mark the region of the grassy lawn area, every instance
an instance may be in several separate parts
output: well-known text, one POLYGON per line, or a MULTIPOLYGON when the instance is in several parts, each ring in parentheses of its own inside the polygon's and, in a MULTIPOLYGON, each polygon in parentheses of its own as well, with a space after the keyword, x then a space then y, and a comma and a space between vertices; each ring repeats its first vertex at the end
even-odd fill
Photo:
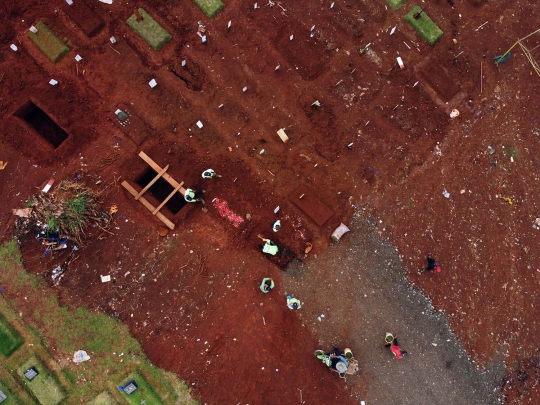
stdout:
POLYGON ((386 0, 386 2, 390 5, 393 10, 397 10, 398 9, 404 4, 406 0, 386 0))
POLYGON ((113 381, 117 385, 126 383, 133 372, 140 377, 140 393, 147 399, 147 404, 184 405, 194 405, 198 403, 191 398, 188 387, 174 375, 152 365, 147 359, 138 342, 129 333, 128 329, 116 320, 104 314, 92 312, 84 308, 71 310, 59 305, 57 298, 41 277, 26 272, 23 267, 18 246, 14 240, 0 246, 0 285, 5 288, 0 297, 0 311, 9 325, 17 322, 23 326, 18 331, 25 343, 9 357, 0 361, 0 382, 20 400, 16 404, 30 405, 36 403, 30 396, 29 391, 44 405, 56 404, 55 400, 63 395, 67 396, 63 403, 103 405, 125 403, 123 394, 111 385, 113 381), (79 365, 69 361, 75 351, 80 349, 86 350, 92 359, 79 365), (28 382, 25 377, 18 377, 33 364, 41 374, 34 381, 28 382), (41 399, 41 391, 56 393, 55 398, 41 399), (35 384, 40 378, 43 386, 35 384), (45 385, 56 388, 43 389, 45 385), (44 364, 51 365, 50 369, 45 368, 44 364), (50 354, 54 347, 54 357, 50 354), (16 376, 12 370, 17 370, 16 376))
POLYGON ((64 55, 68 53, 69 49, 43 22, 38 22, 35 26, 38 30, 37 34, 29 31, 27 35, 42 52, 54 63, 58 62, 64 55))
POLYGON ((146 401, 147 404, 153 404, 158 405, 163 404, 159 396, 155 393, 153 389, 140 374, 136 370, 122 380, 118 385, 124 386, 128 381, 134 380, 138 386, 138 390, 129 395, 123 392, 122 393, 123 398, 129 403, 133 405, 140 405, 142 401, 146 401))
POLYGON ((168 41, 172 39, 172 36, 143 9, 139 7, 138 11, 142 17, 142 21, 137 21, 137 18, 135 14, 131 15, 127 21, 127 24, 155 50, 160 50, 168 41))
POLYGON ((86 404, 89 405, 113 405, 117 404, 117 403, 108 391, 104 391, 91 401, 86 404))
POLYGON ((225 5, 224 4, 221 0, 194 0, 195 2, 198 6, 209 18, 213 18, 217 13, 223 9, 225 5))
POLYGON ((5 405, 17 405, 21 403, 6 387, 8 386, 0 381, 0 391, 2 391, 7 398, 0 404, 5 405))
POLYGON ((408 14, 404 17, 408 24, 412 26, 417 32, 428 44, 432 45, 436 42, 442 37, 443 33, 435 23, 429 18, 425 12, 421 12, 419 19, 414 19, 414 15, 422 10, 419 6, 414 6, 408 14))
POLYGON ((18 366, 17 372, 26 385, 37 399, 41 405, 57 405, 65 398, 66 394, 64 389, 53 372, 51 372, 37 357, 33 356, 29 359, 19 367, 18 366), (24 375, 24 371, 33 366, 36 368, 39 373, 33 380, 29 381, 24 375))
POLYGON ((2 314, 0 314, 0 352, 4 357, 8 357, 20 347, 24 341, 20 335, 10 324, 2 314))

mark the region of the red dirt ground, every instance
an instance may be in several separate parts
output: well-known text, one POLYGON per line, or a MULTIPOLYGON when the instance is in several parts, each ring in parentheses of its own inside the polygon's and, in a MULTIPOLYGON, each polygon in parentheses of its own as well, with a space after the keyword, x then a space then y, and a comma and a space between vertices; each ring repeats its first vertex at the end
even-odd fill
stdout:
MULTIPOLYGON (((208 20, 192 2, 85 2, 105 23, 105 27, 89 39, 59 1, 51 4, 5 0, 0 55, 1 160, 9 163, 0 173, 0 190, 3 201, 0 219, 4 238, 12 234, 11 208, 18 208, 51 178, 71 178, 82 166, 86 182, 106 191, 106 203, 120 206, 115 235, 103 241, 90 240, 57 291, 66 304, 87 306, 119 317, 142 343, 151 360, 187 380, 204 403, 287 403, 302 390, 305 401, 353 403, 341 382, 321 367, 314 367, 311 354, 317 340, 285 306, 279 270, 296 257, 303 260, 306 241, 314 245, 307 261, 328 247, 331 231, 361 206, 382 222, 380 229, 399 249, 411 278, 447 314, 471 357, 482 366, 502 352, 510 373, 503 391, 510 403, 534 403, 540 394, 529 385, 538 369, 536 341, 539 298, 540 259, 534 250, 538 230, 531 228, 538 213, 537 184, 540 80, 517 47, 511 60, 497 69, 491 60, 520 38, 537 29, 538 9, 529 1, 469 1, 452 7, 442 0, 426 3, 427 12, 446 34, 434 47, 427 46, 401 18, 413 3, 393 12, 383 1, 338 2, 332 11, 326 2, 282 2, 253 9, 253 2, 231 1, 214 20, 208 20), (137 155, 141 149, 185 185, 206 190, 207 213, 197 204, 187 205, 176 214, 163 210, 178 227, 163 239, 156 232, 162 224, 118 184, 124 179, 135 185, 147 167, 137 155), (173 40, 156 53, 124 23, 136 7, 143 7, 173 35, 173 40), (30 99, 70 135, 56 150, 15 113, 30 99), (70 53, 54 66, 26 37, 29 26, 41 20, 68 42, 70 53), (321 227, 292 202, 299 187, 305 187, 335 214, 321 227), (263 257, 257 249, 259 234, 273 239, 285 252, 278 258, 263 257), (443 266, 442 274, 418 274, 427 252, 433 253, 443 266), (215 198, 226 201, 230 210, 244 219, 237 228, 210 203, 215 198), (266 297, 257 288, 262 277, 271 275, 279 287, 266 297), (120 127, 113 113, 118 107, 131 113, 129 126, 120 127), (198 20, 206 24, 209 45, 204 46, 197 35, 198 20), (224 177, 210 181, 201 179, 202 171, 210 166, 224 177), (284 127, 291 141, 284 145, 275 132, 284 127), (273 235, 270 225, 278 217, 284 230, 273 235), (112 274, 116 283, 101 284, 99 275, 112 274), (453 107, 462 112, 455 121, 447 118, 453 107), (399 70, 395 57, 402 56, 406 69, 399 70), (106 159, 116 150, 120 157, 112 163, 106 159), (159 85, 153 90, 147 84, 153 77, 159 85), (17 54, 8 48, 13 42, 21 49, 17 54), (59 81, 58 87, 47 84, 52 77, 59 81), (512 206, 495 195, 512 198, 512 206), (480 93, 480 66, 485 74, 480 93), (77 53, 84 59, 77 65, 73 58, 77 53), (316 99, 323 105, 319 108, 310 107, 316 99), (368 52, 357 51, 372 42, 368 52)), ((43 248, 29 236, 22 248, 28 270, 46 273, 67 254, 43 257, 43 248)), ((530 50, 539 44, 538 37, 526 42, 530 50)))

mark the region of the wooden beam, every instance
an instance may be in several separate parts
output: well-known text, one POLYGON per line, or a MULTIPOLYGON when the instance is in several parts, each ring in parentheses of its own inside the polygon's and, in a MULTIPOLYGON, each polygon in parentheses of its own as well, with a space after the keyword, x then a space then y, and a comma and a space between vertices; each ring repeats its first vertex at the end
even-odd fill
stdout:
MULTIPOLYGON (((142 151, 138 154, 149 166, 157 172, 159 172, 162 170, 160 166, 155 162, 147 155, 142 151)), ((164 173, 162 177, 174 188, 178 187, 179 184, 181 185, 180 186, 179 190, 181 194, 185 196, 185 188, 183 188, 181 184, 179 183, 167 173, 164 173)))
MULTIPOLYGON (((155 215, 170 229, 173 230, 175 226, 172 222, 161 213, 157 212, 155 215)), ((138 194, 137 190, 130 185, 127 181, 123 181, 122 186, 134 196, 134 197, 138 195, 138 194)), ((147 200, 144 197, 140 197, 139 200, 144 206, 152 212, 155 210, 155 207, 147 200)))
POLYGON ((143 189, 142 191, 135 196, 135 200, 139 200, 139 199, 154 183, 162 177, 164 173, 168 170, 169 166, 168 164, 164 169, 159 172, 158 173, 154 179, 149 182, 143 189))
POLYGON ((167 197, 153 212, 152 214, 155 215, 159 212, 162 207, 175 195, 183 184, 183 182, 181 182, 167 197))

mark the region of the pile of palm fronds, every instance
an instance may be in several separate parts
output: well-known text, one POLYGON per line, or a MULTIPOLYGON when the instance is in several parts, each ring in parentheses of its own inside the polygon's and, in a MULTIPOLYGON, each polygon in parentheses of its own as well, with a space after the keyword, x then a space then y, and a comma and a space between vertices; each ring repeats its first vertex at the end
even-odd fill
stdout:
POLYGON ((102 211, 100 193, 89 188, 82 183, 63 180, 51 193, 41 193, 35 196, 30 200, 28 205, 32 208, 31 217, 33 225, 37 226, 39 232, 48 235, 55 235, 61 238, 66 237, 75 240, 78 244, 83 245, 82 239, 87 236, 87 227, 95 228, 100 237, 105 233, 112 234, 109 230, 113 220, 113 214, 102 211))

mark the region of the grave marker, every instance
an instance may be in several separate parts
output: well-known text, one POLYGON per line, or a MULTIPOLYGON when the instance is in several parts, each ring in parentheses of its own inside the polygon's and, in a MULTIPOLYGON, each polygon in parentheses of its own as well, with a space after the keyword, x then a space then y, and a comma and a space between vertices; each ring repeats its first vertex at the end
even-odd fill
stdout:
POLYGON ((36 366, 32 366, 23 373, 26 378, 30 381, 31 381, 39 375, 39 373, 35 367, 36 366))

